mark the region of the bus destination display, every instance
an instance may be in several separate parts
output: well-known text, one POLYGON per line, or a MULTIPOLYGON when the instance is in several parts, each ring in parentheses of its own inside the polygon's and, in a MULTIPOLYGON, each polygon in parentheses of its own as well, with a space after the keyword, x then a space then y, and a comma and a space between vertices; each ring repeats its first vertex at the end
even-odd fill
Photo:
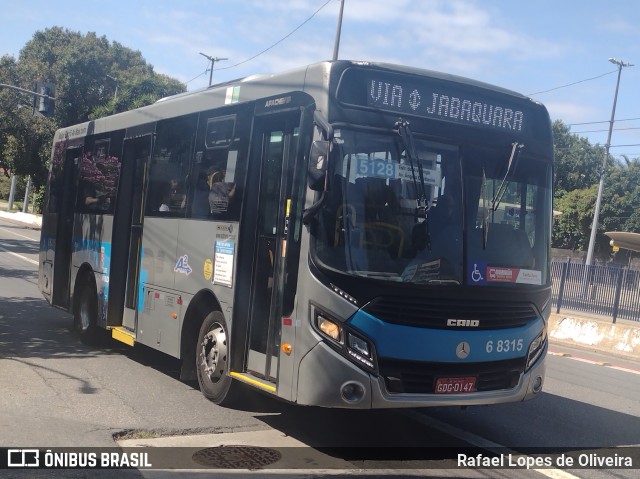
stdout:
POLYGON ((392 109, 462 123, 472 124, 522 133, 525 120, 525 113, 521 110, 508 105, 491 102, 473 95, 468 92, 454 91, 449 86, 441 88, 426 83, 418 85, 376 77, 371 77, 368 82, 368 105, 384 109, 392 109))

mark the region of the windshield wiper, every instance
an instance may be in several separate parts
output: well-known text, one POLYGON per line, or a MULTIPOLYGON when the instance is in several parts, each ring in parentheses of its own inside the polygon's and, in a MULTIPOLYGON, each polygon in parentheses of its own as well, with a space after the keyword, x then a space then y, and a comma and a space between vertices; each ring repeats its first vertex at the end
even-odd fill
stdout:
POLYGON ((427 204, 425 180, 422 165, 416 151, 413 139, 413 135, 409 127, 409 122, 401 118, 394 124, 402 141, 402 142, 411 167, 414 185, 417 193, 419 195, 417 207, 424 211, 424 218, 426 219, 427 204), (419 190, 415 174, 414 160, 416 161, 420 182, 420 188, 419 190))
POLYGON ((499 206, 506 191, 509 185, 509 181, 507 180, 513 172, 512 169, 517 162, 517 160, 521 152, 524 147, 524 145, 517 142, 513 142, 510 157, 509 157, 507 170, 503 179, 498 189, 493 198, 491 205, 491 210, 495 212, 499 206))
POLYGON ((483 166, 482 173, 482 188, 481 192, 482 202, 482 230, 483 250, 486 250, 487 244, 488 233, 489 225, 489 218, 487 205, 488 201, 488 193, 486 177, 485 170, 483 166))
POLYGON ((400 117, 395 125, 405 150, 406 155, 411 167, 413 181, 417 197, 418 195, 415 216, 416 225, 424 225, 425 231, 427 249, 431 251, 430 233, 427 219, 429 208, 422 164, 415 148, 412 131, 409 127, 409 122, 400 117), (417 168, 420 182, 420 188, 419 189, 415 171, 414 160, 417 164, 417 168))

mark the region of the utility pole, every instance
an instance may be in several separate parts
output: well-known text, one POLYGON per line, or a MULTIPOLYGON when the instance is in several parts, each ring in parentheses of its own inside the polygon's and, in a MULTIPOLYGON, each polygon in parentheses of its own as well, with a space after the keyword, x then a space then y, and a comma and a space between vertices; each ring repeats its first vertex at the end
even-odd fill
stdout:
POLYGON ((200 51, 200 55, 201 55, 208 59, 211 63, 210 71, 209 86, 213 85, 212 84, 212 77, 213 69, 215 62, 224 61, 224 60, 228 60, 228 58, 224 58, 212 57, 201 52, 200 51))
POLYGON ((118 78, 114 77, 110 75, 107 75, 105 76, 115 82, 115 86, 114 101, 116 101, 118 92, 119 82, 118 78))
POLYGON ((338 55, 341 33, 342 22, 343 16, 344 4, 344 0, 341 0, 340 10, 339 15, 338 23, 335 40, 334 45, 333 57, 333 61, 336 61, 338 59, 338 55))
POLYGON ((601 169, 595 209, 586 259, 586 267, 591 266, 593 261, 593 255, 599 216, 604 185, 604 179, 606 171, 611 143, 612 132, 615 118, 615 114, 617 99, 622 68, 633 66, 633 64, 624 62, 613 58, 609 58, 610 62, 618 66, 618 73, 611 116, 608 133, 607 141, 605 145, 605 152, 601 169))

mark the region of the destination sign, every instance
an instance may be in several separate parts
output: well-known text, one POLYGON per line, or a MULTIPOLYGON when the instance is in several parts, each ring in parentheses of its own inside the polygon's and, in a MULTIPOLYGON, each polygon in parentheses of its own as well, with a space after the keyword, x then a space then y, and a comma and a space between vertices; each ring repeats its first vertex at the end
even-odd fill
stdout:
POLYGON ((425 76, 421 78, 416 76, 354 69, 346 72, 339 88, 338 97, 343 102, 389 111, 414 115, 461 124, 517 133, 526 133, 529 128, 529 110, 522 107, 521 103, 509 95, 472 85, 465 85, 459 82, 425 76))
POLYGON ((526 120, 524 111, 499 100, 489 101, 482 96, 446 84, 436 85, 426 82, 422 84, 391 80, 382 76, 378 77, 374 76, 367 81, 368 96, 368 106, 389 110, 395 110, 439 119, 522 133, 526 120))

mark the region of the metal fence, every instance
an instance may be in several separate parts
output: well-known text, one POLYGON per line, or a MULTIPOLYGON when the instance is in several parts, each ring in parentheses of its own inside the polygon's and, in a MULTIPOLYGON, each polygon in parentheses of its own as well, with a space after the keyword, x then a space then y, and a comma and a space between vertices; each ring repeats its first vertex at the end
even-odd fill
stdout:
POLYGON ((579 263, 552 261, 552 301, 557 313, 563 308, 595 314, 610 316, 615 324, 617 318, 640 321, 640 271, 628 268, 615 266, 587 265, 579 263))

